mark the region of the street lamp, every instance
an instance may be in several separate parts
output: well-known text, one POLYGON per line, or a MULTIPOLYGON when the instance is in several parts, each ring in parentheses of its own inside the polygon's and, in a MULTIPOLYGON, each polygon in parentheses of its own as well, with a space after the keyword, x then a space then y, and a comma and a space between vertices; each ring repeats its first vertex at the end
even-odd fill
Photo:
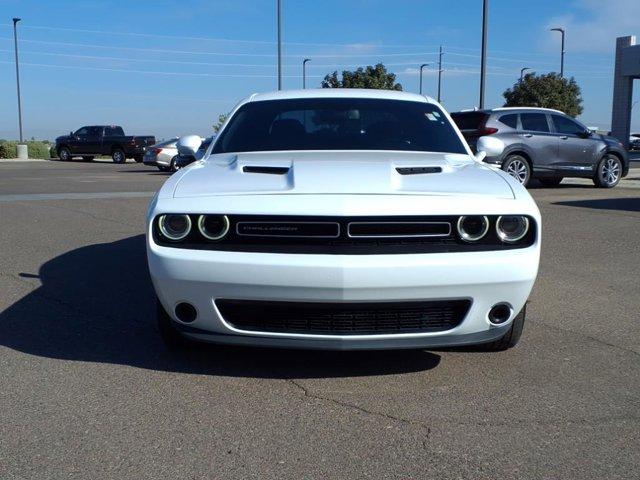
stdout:
POLYGON ((565 30, 562 28, 557 27, 559 28, 553 28, 549 30, 552 31, 557 31, 561 33, 561 61, 560 74, 561 78, 564 78, 564 66, 565 44, 565 30))
POLYGON ((278 90, 282 90, 282 63, 281 56, 282 58, 281 25, 281 0, 277 0, 277 57, 278 90))
POLYGON ((423 69, 429 65, 430 64, 425 63, 420 66, 420 74, 419 89, 419 93, 422 94, 423 88, 423 69))
POLYGON ((312 59, 306 58, 305 58, 302 63, 303 77, 303 89, 306 89, 306 63, 310 61, 312 59))
POLYGON ((481 58, 480 81, 479 109, 484 109, 485 86, 486 68, 487 33, 488 21, 488 0, 483 0, 482 27, 482 35, 481 58))
POLYGON ((19 67, 18 47, 17 34, 17 23, 22 19, 18 18, 13 18, 14 35, 15 53, 16 76, 17 84, 18 111, 19 123, 19 135, 20 143, 24 142, 23 141, 22 114, 21 109, 21 95, 20 90, 19 67))
POLYGON ((529 67, 525 67, 521 69, 520 74, 520 82, 524 81, 523 80, 524 72, 532 69, 529 67))

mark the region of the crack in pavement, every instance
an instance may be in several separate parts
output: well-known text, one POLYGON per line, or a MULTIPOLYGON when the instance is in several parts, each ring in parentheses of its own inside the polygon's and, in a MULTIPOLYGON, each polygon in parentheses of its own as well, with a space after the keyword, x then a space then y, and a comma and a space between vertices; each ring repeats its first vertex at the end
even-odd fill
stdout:
POLYGON ((301 383, 291 378, 285 378, 285 381, 293 385, 299 390, 303 392, 305 398, 308 398, 322 401, 332 403, 336 405, 368 415, 393 421, 394 422, 416 427, 424 432, 424 438, 422 442, 423 449, 427 450, 427 442, 430 438, 431 432, 431 427, 421 422, 396 416, 386 413, 372 410, 333 398, 323 396, 311 393, 310 390, 301 383))

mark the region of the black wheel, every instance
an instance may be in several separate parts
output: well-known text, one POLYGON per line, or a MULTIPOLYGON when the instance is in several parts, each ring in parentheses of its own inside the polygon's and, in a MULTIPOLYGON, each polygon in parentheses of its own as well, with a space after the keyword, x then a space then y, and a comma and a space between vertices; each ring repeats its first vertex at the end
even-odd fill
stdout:
POLYGON ((134 161, 137 163, 141 163, 143 160, 143 156, 139 155, 135 155, 137 156, 134 156, 134 161))
POLYGON ((177 163, 178 158, 176 155, 171 161, 170 166, 170 170, 171 172, 175 172, 179 170, 181 168, 177 163))
POLYGON ((556 187, 562 182, 563 178, 564 177, 543 177, 545 178, 540 178, 539 180, 542 185, 546 187, 556 187))
POLYGON ((528 161, 523 156, 516 154, 508 156, 503 164, 502 169, 524 186, 527 186, 531 177, 531 168, 528 161))
POLYGON ((90 162, 88 161, 93 161, 95 157, 93 156, 84 156, 82 157, 83 161, 90 162))
POLYGON ((172 320, 158 299, 156 302, 156 310, 157 324, 161 338, 166 347, 171 350, 179 350, 189 345, 190 341, 183 336, 175 327, 172 320))
POLYGON ((597 188, 613 188, 618 184, 622 176, 622 162, 617 156, 610 154, 604 156, 598 165, 593 180, 597 188))
POLYGON ((125 163, 126 159, 124 151, 121 149, 117 148, 113 150, 112 155, 112 159, 114 163, 125 163))
POLYGON ((66 147, 63 147, 58 150, 58 156, 61 161, 68 161, 72 159, 70 150, 66 147))
POLYGON ((514 319, 510 328, 504 336, 493 342, 483 345, 482 349, 486 351, 503 351, 513 347, 518 343, 522 334, 526 315, 526 304, 514 319))

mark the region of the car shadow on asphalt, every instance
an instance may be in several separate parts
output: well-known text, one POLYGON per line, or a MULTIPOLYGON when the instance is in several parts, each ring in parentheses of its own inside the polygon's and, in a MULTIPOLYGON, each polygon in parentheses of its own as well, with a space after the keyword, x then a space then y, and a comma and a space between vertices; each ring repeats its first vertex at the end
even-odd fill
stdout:
POLYGON ((147 268, 144 235, 138 235, 114 242, 91 245, 72 250, 45 262, 37 272, 24 272, 19 275, 22 281, 32 283, 34 278, 39 278, 41 285, 0 313, 0 345, 32 355, 65 360, 119 364, 154 370, 225 376, 268 378, 314 378, 386 375, 422 371, 436 367, 440 361, 440 355, 423 351, 402 351, 346 352, 287 350, 194 344, 193 348, 177 353, 167 351, 160 340, 155 321, 155 296, 147 268))
POLYGON ((640 212, 640 197, 632 197, 628 198, 616 198, 594 199, 555 202, 552 204, 557 205, 579 207, 595 209, 612 210, 634 212, 640 212))

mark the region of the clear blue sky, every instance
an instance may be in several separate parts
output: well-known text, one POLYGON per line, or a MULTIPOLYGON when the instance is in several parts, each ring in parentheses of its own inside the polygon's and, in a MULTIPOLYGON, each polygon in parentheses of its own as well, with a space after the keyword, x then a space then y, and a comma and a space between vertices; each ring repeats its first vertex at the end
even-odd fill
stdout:
MULTIPOLYGON (((52 138, 84 124, 119 123, 132 133, 154 134, 159 138, 189 133, 208 134, 219 113, 228 111, 242 96, 276 89, 276 0, 94 0, 72 1, 0 0, 0 138, 17 138, 16 98, 11 17, 23 17, 19 25, 25 137, 52 138)), ((438 45, 444 46, 443 104, 450 110, 475 107, 478 99, 481 0, 341 0, 283 0, 285 88, 301 87, 301 59, 310 57, 308 85, 318 85, 323 75, 331 71, 384 62, 407 90, 418 90, 417 65, 435 61, 438 45)), ((547 30, 553 25, 567 28, 566 75, 574 75, 583 89, 585 111, 581 119, 587 124, 609 129, 611 109, 614 37, 640 33, 640 17, 636 0, 581 1, 541 0, 535 2, 491 0, 487 106, 501 105, 501 93, 518 79, 520 67, 531 67, 539 73, 559 70, 559 34, 547 30)), ((437 80, 432 70, 425 75, 425 91, 435 97, 437 80)), ((635 114, 632 128, 640 131, 640 115, 635 114)))

